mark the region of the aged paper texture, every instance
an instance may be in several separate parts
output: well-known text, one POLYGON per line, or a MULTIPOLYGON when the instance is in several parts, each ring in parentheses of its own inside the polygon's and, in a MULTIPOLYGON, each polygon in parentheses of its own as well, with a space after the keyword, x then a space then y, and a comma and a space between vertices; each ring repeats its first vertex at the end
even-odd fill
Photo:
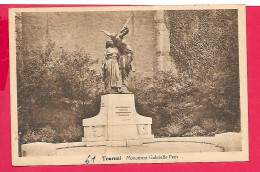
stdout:
POLYGON ((212 162, 249 161, 248 142, 247 73, 246 54, 246 14, 244 5, 197 5, 195 6, 140 6, 41 8, 14 8, 9 11, 10 63, 12 154, 12 164, 16 166, 39 165, 119 164, 138 163, 212 162))

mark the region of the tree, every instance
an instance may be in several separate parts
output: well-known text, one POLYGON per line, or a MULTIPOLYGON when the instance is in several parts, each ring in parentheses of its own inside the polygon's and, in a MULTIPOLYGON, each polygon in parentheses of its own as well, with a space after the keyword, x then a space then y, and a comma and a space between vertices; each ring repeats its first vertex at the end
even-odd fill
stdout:
POLYGON ((177 10, 173 11, 167 11, 167 25, 170 31, 171 51, 171 55, 176 64, 178 71, 178 78, 170 73, 157 73, 150 81, 146 78, 139 76, 133 77, 131 87, 137 98, 137 110, 142 114, 153 117, 153 131, 156 136, 185 136, 208 135, 230 131, 240 131, 239 81, 238 26, 237 10, 186 10, 177 10))
POLYGON ((44 47, 40 47, 28 49, 24 48, 24 46, 17 46, 17 60, 17 85, 18 107, 19 130, 21 143, 25 143, 29 141, 51 141, 55 142, 74 141, 79 141, 80 137, 82 134, 82 119, 87 117, 94 116, 98 110, 99 103, 98 100, 99 96, 102 91, 101 78, 91 66, 99 61, 92 59, 82 48, 72 52, 62 50, 56 50, 54 42, 50 41, 44 47), (36 138, 35 135, 41 136, 36 138))

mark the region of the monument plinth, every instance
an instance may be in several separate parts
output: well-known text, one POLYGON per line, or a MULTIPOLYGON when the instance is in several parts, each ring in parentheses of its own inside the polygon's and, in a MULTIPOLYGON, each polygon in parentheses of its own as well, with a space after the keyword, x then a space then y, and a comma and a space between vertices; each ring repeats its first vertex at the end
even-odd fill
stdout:
POLYGON ((86 146, 95 146, 99 145, 114 146, 123 146, 140 145, 144 143, 154 142, 153 140, 154 136, 151 134, 151 130, 152 118, 139 115, 136 111, 135 106, 134 94, 109 94, 101 96, 101 104, 100 111, 98 115, 87 119, 83 119, 84 135, 81 141, 86 142, 86 146))

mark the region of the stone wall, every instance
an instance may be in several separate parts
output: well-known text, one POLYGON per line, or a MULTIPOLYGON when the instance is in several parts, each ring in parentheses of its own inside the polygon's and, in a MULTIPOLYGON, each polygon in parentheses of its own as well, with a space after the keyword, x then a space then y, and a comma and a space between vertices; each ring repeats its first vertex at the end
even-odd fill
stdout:
MULTIPOLYGON (((134 63, 136 71, 142 72, 145 76, 151 76, 155 72, 157 67, 156 48, 157 44, 156 33, 156 28, 155 11, 136 11, 134 12, 127 11, 123 12, 62 12, 40 13, 22 13, 22 34, 28 48, 40 46, 44 46, 49 38, 56 43, 56 48, 70 50, 74 50, 78 47, 83 48, 94 58, 102 59, 105 48, 105 43, 108 37, 99 30, 106 30, 112 32, 119 32, 129 16, 133 15, 128 25, 130 31, 128 35, 125 37, 127 41, 133 49, 135 53, 134 58, 134 63)), ((99 64, 94 67, 97 71, 101 71, 101 64, 99 64)))

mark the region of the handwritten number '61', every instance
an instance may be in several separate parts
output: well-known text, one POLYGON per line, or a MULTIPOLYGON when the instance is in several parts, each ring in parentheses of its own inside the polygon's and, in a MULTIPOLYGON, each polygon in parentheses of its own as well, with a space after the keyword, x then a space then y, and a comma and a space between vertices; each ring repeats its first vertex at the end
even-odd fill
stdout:
POLYGON ((89 164, 92 159, 92 163, 94 163, 96 156, 93 156, 90 161, 89 158, 92 156, 90 155, 86 158, 85 163, 85 164, 89 164))

